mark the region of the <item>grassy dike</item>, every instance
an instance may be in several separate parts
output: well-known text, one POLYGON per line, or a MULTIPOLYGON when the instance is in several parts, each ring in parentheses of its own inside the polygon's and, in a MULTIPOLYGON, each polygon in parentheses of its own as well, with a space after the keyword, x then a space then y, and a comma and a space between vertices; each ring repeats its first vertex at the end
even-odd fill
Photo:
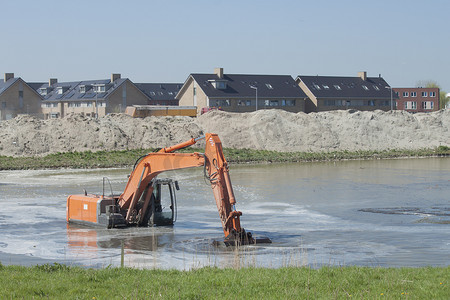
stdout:
MULTIPOLYGON (((411 150, 362 151, 351 152, 347 151, 325 152, 281 152, 262 150, 238 149, 224 149, 224 155, 230 163, 253 163, 276 162, 295 162, 328 161, 359 159, 372 159, 408 157, 421 157, 450 156, 450 147, 442 146, 433 149, 411 150)), ((121 167, 132 166, 137 158, 147 153, 155 151, 154 149, 138 149, 134 150, 85 152, 71 152, 51 154, 41 157, 22 157, 0 156, 0 170, 38 169, 71 168, 98 168, 121 167)), ((204 149, 196 149, 190 148, 180 152, 202 152, 204 149)))
POLYGON ((30 267, 8 266, 0 266, 0 299, 34 299, 38 298, 61 299, 234 299, 346 299, 350 298, 361 299, 447 299, 450 294, 449 283, 450 267, 436 268, 432 267, 420 268, 379 268, 357 267, 324 267, 319 269, 286 267, 278 269, 250 268, 233 269, 205 268, 188 271, 164 270, 143 270, 124 268, 87 269, 54 264, 30 267))

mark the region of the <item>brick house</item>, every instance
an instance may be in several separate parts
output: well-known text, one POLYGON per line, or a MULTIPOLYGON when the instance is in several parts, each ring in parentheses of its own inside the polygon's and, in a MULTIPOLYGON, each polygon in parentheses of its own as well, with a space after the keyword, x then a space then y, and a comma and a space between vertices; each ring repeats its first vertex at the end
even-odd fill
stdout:
POLYGON ((45 119, 52 118, 59 118, 71 113, 76 113, 88 116, 103 116, 109 113, 115 113, 124 112, 126 107, 130 105, 144 105, 148 104, 149 98, 127 78, 121 78, 121 74, 112 74, 111 79, 93 80, 69 82, 58 82, 57 79, 50 79, 48 83, 41 85, 37 89, 43 99, 41 103, 42 112, 45 119))
POLYGON ((4 81, 0 81, 0 120, 6 120, 11 119, 20 114, 28 114, 37 116, 41 116, 41 111, 40 104, 42 98, 34 89, 21 78, 14 77, 14 73, 4 73, 4 81))
POLYGON ((196 106, 199 115, 202 108, 213 107, 219 107, 225 111, 234 112, 250 112, 259 109, 282 109, 293 112, 297 112, 304 111, 304 104, 307 97, 298 86, 290 75, 256 75, 234 74, 224 74, 223 68, 216 68, 212 74, 190 74, 176 97, 179 101, 179 106, 196 106))
POLYGON ((370 110, 374 110, 378 109, 386 111, 392 109, 395 97, 392 93, 388 84, 381 76, 377 77, 367 77, 367 72, 359 72, 357 77, 325 76, 308 76, 300 75, 296 78, 296 82, 308 97, 305 108, 306 112, 315 112, 345 109, 370 110))
POLYGON ((396 109, 401 110, 405 110, 412 113, 421 112, 430 112, 439 110, 439 102, 440 92, 439 88, 392 88, 397 97, 396 102, 396 109))

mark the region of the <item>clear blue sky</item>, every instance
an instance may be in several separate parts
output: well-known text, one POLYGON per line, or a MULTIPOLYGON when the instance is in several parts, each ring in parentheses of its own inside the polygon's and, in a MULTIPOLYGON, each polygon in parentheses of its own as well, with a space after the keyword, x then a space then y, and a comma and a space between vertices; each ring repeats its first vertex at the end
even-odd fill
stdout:
POLYGON ((0 73, 11 72, 27 81, 46 81, 53 76, 62 81, 108 78, 111 73, 119 73, 135 82, 184 82, 190 73, 212 73, 214 67, 223 67, 226 73, 261 74, 318 75, 356 76, 358 71, 367 71, 369 76, 381 75, 394 87, 415 86, 418 81, 434 80, 450 93, 450 1, 438 0, 421 1, 387 0, 370 1, 356 0, 326 1, 322 0, 256 1, 235 0, 221 1, 208 0, 190 1, 99 0, 55 1, 0 1, 1 23, 0 73))

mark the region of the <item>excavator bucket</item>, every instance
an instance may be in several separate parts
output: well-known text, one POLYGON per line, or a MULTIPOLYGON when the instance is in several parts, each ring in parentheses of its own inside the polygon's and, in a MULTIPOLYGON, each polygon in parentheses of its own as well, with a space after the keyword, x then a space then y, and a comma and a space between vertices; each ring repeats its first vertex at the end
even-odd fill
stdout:
POLYGON ((223 241, 213 241, 213 245, 217 247, 241 246, 246 245, 265 244, 269 244, 273 242, 267 237, 253 237, 251 233, 252 232, 246 232, 243 228, 240 233, 233 232, 228 235, 223 241))

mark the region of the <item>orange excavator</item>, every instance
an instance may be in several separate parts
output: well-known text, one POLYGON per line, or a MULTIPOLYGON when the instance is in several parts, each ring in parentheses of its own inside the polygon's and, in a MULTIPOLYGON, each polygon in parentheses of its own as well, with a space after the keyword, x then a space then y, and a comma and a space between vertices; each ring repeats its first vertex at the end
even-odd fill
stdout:
POLYGON ((217 134, 207 133, 203 137, 194 138, 185 142, 150 153, 140 158, 136 162, 125 189, 121 195, 115 195, 105 196, 105 177, 103 183, 103 195, 92 194, 72 195, 67 198, 67 222, 96 224, 108 227, 171 225, 176 218, 176 203, 175 190, 179 189, 178 182, 170 179, 156 179, 159 174, 166 171, 195 167, 203 167, 205 175, 211 185, 225 236, 224 245, 237 245, 263 243, 271 243, 269 238, 254 238, 250 232, 246 232, 240 225, 240 217, 242 213, 235 208, 236 201, 230 179, 227 161, 223 155, 222 144, 217 134), (173 152, 193 145, 203 138, 205 139, 205 153, 175 153, 173 152), (170 199, 168 204, 169 212, 162 204, 164 188, 169 191, 170 199))

